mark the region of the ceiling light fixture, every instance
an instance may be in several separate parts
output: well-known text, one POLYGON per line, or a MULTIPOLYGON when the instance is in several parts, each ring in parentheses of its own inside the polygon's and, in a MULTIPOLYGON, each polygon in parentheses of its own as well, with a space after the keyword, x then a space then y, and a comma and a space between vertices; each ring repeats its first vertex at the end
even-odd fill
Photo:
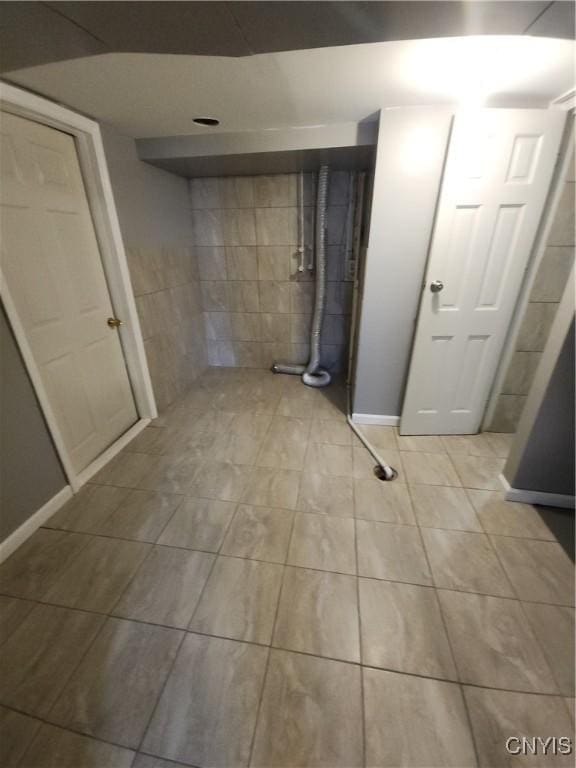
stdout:
POLYGON ((198 125, 214 127, 219 125, 220 121, 218 119, 209 117, 198 117, 193 119, 193 122, 198 125))

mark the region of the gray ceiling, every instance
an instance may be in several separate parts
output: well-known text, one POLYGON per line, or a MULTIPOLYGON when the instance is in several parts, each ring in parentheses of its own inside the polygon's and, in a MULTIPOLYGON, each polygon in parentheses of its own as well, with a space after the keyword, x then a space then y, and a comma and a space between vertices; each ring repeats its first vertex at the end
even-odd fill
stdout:
POLYGON ((46 63, 110 52, 138 52, 232 56, 237 57, 261 53, 385 41, 478 34, 526 34, 570 38, 574 35, 574 5, 570 0, 551 2, 494 0, 490 2, 437 2, 433 0, 424 2, 390 2, 43 2, 0 2, 0 71, 7 72, 46 63))

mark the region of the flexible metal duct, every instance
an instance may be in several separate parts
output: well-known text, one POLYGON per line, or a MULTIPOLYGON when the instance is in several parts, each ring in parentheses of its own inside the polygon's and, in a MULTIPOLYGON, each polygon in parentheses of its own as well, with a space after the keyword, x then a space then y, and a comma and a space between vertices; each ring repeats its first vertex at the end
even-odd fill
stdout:
POLYGON ((302 375, 302 380, 306 385, 314 387, 324 387, 331 383, 331 374, 320 367, 320 352, 321 334, 326 298, 326 240, 327 218, 327 200, 329 173, 329 166, 322 166, 319 170, 317 195, 315 245, 316 255, 316 270, 315 301, 311 332, 311 350, 310 359, 305 371, 302 375))
POLYGON ((302 380, 306 385, 314 387, 325 387, 331 382, 331 374, 320 367, 320 348, 321 334, 326 298, 326 242, 327 200, 329 173, 329 166, 322 166, 319 171, 317 189, 315 240, 315 265, 316 269, 314 310, 313 314, 310 341, 311 352, 308 364, 304 365, 278 362, 273 364, 272 369, 275 373, 302 375, 302 380))

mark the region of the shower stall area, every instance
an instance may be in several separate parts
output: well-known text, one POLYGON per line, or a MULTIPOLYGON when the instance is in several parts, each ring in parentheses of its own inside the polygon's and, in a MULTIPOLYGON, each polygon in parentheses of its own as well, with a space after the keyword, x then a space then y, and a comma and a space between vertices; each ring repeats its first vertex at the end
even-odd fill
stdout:
POLYGON ((208 361, 210 365, 271 370, 275 364, 291 364, 294 370, 302 373, 310 361, 317 274, 321 266, 323 305, 315 326, 318 349, 314 349, 322 369, 333 374, 343 373, 347 366, 354 277, 360 246, 360 228, 357 221, 361 206, 365 173, 326 170, 324 205, 321 212, 317 210, 317 175, 312 173, 196 178, 189 181, 194 250, 197 258, 208 361), (322 242, 322 253, 318 253, 317 240, 322 242))

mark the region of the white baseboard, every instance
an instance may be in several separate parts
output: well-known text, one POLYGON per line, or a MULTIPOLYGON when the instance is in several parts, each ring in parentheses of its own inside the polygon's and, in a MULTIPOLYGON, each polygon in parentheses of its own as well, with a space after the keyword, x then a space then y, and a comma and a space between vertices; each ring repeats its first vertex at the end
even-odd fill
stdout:
POLYGON ((28 518, 23 524, 9 535, 4 541, 0 543, 0 564, 6 559, 73 496, 73 492, 71 486, 66 486, 28 518))
POLYGON ((569 509, 575 509, 575 497, 570 495, 558 494, 521 489, 513 488, 509 486, 505 494, 506 501, 518 502, 569 509))
POLYGON ((398 426, 400 422, 400 416, 395 416, 372 414, 352 413, 352 419, 354 423, 362 425, 398 426))

